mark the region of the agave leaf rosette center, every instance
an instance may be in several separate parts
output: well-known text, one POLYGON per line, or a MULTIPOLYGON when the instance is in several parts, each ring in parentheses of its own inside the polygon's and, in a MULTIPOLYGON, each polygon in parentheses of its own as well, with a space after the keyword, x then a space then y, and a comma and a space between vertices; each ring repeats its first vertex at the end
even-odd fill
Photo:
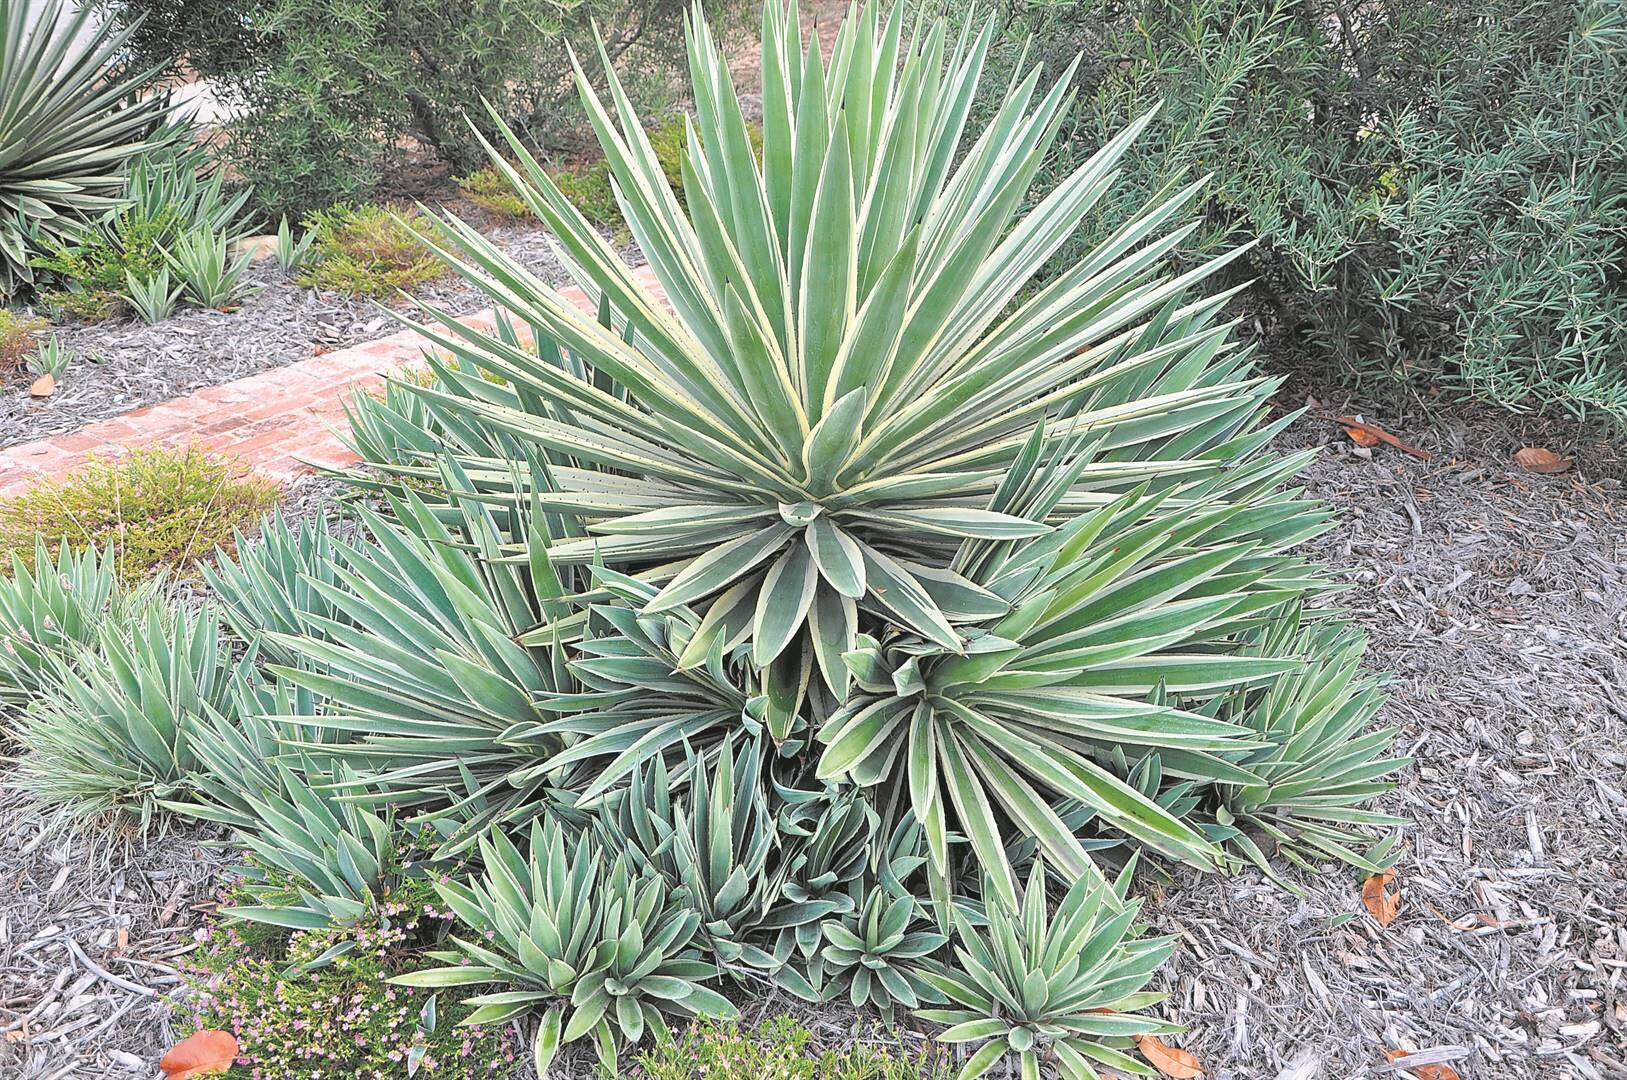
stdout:
POLYGON ((878 638, 863 633, 842 659, 856 683, 846 703, 820 727, 820 777, 906 790, 913 814, 925 827, 934 864, 947 871, 950 828, 956 824, 1006 900, 1016 900, 1006 849, 1015 831, 1037 839, 1049 861, 1077 878, 1095 873, 1085 850, 1056 807, 1067 799, 1088 809, 1100 825, 1154 850, 1196 865, 1213 865, 1220 852, 1208 838, 1104 762, 1156 757, 1162 774, 1224 787, 1257 787, 1261 778, 1236 762, 1264 745, 1254 728, 1189 708, 1226 694, 1239 694, 1303 668, 1300 657, 1249 654, 1224 647, 1235 635, 1271 617, 1305 589, 1299 566, 1269 553, 1303 524, 1281 514, 1252 513, 1213 495, 1178 505, 1134 494, 1069 522, 1042 538, 979 554, 962 549, 967 571, 995 595, 1012 597, 1008 615, 969 631, 964 649, 954 653, 899 628, 878 638))

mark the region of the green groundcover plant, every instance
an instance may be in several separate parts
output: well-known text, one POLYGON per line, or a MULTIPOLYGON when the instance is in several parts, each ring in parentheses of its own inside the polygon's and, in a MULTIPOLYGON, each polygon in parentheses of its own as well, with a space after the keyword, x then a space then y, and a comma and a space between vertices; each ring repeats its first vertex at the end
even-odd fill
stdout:
POLYGON ((384 178, 408 159, 408 150, 427 151, 465 175, 482 165, 485 157, 470 120, 490 136, 496 130, 483 111, 484 102, 543 142, 579 136, 582 116, 575 106, 568 50, 591 42, 595 24, 633 80, 642 100, 668 103, 675 69, 682 61, 682 0, 281 0, 108 0, 102 7, 129 28, 131 52, 144 61, 173 67, 184 56, 186 69, 208 79, 218 100, 230 110, 223 153, 236 173, 254 186, 256 203, 271 216, 299 216, 339 202, 360 202, 376 196, 384 178))
POLYGON ((246 473, 234 463, 189 447, 177 449, 155 447, 135 450, 120 458, 93 458, 71 474, 44 482, 20 495, 0 501, 0 556, 7 564, 14 558, 31 565, 42 540, 54 550, 65 543, 73 550, 95 545, 108 555, 123 581, 130 582, 166 569, 188 577, 196 572, 197 561, 230 539, 234 530, 251 522, 277 500, 276 485, 246 473))
POLYGON ((762 14, 762 150, 756 152, 727 65, 698 10, 688 22, 694 104, 680 160, 682 203, 609 64, 603 97, 578 74, 621 211, 666 298, 655 298, 511 132, 490 156, 595 302, 586 313, 454 217, 438 222, 427 243, 500 309, 490 332, 423 309, 430 373, 352 403, 354 530, 305 543, 274 521, 265 544, 214 575, 231 629, 269 662, 189 720, 190 779, 163 785, 162 807, 231 825, 297 895, 261 888, 232 918, 329 932, 357 923, 393 888, 389 838, 406 828, 430 838, 418 866, 452 921, 400 986, 465 995, 468 1024, 533 1024, 537 1070, 589 1046, 605 1068, 682 1021, 733 1019, 741 1000, 770 991, 944 1022, 964 1079, 1005 1067, 1077 1078, 1152 1071, 1135 1057, 1136 1036, 1172 1030, 1152 983, 1172 943, 1148 933, 1131 889, 1136 877, 1177 863, 1207 872, 1341 861, 1369 871, 1387 864, 1393 819, 1366 806, 1400 764, 1371 722, 1382 701, 1319 568, 1293 552, 1330 518, 1290 484, 1308 455, 1272 452, 1271 393, 1204 283, 1236 255, 1172 270, 1198 184, 1159 189, 1048 284, 1034 278, 1114 189, 1144 115, 1035 202, 1027 193, 1072 105, 1067 82, 1018 71, 986 126, 968 121, 996 30, 992 22, 907 24, 902 9, 861 8, 841 25, 828 60, 799 37, 796 8, 772 3, 762 14))

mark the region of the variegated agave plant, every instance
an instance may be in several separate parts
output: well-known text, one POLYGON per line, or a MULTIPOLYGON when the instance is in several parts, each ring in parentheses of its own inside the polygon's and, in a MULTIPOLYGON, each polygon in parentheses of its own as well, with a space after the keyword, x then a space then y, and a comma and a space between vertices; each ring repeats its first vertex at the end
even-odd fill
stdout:
POLYGON ((454 217, 439 232, 441 256, 484 288, 507 317, 503 331, 488 334, 436 315, 419 327, 452 360, 359 423, 399 485, 419 487, 449 460, 485 503, 534 507, 529 534, 510 533, 508 559, 537 561, 536 523, 545 522, 549 580, 578 582, 573 611, 520 634, 520 643, 565 648, 585 690, 544 703, 561 717, 535 728, 562 743, 540 768, 594 799, 654 753, 672 760, 760 722, 787 756, 818 742, 818 777, 873 787, 926 826, 934 868, 945 877, 964 837, 1006 902, 1017 892, 1003 849, 1029 837, 1070 876, 1092 873, 1088 852, 1056 810, 1083 806, 1097 829, 1202 867, 1223 862, 1223 843, 1121 774, 1155 756, 1158 776, 1213 792, 1203 813, 1267 779, 1249 767, 1266 743, 1257 731, 1205 703, 1262 693, 1316 657, 1255 655, 1252 635, 1326 587, 1290 548, 1326 528, 1326 513, 1282 486, 1305 461, 1265 449, 1286 419, 1265 422, 1274 382, 1256 374, 1219 315, 1225 298, 1193 291, 1224 259, 1176 274, 1167 258, 1193 226, 1180 223, 1200 184, 1169 191, 1104 236, 1088 256, 1046 283, 1034 276, 1098 203, 1147 118, 1130 127, 1024 214, 1024 193, 1070 103, 1067 76, 1045 89, 1036 70, 1015 78, 983 131, 967 122, 993 29, 926 22, 907 35, 901 10, 863 9, 840 29, 829 64, 798 39, 791 11, 775 3, 764 12, 762 152, 756 153, 722 56, 697 12, 689 46, 695 98, 679 202, 610 70, 606 102, 580 79, 627 220, 663 293, 651 293, 514 139, 499 167, 546 225, 598 312, 585 313, 454 217), (527 347, 512 326, 529 326, 541 347, 527 347))
POLYGON ((1050 281, 1035 276, 1109 190, 1144 117, 1031 208, 1025 192, 1069 106, 1068 76, 1046 89, 1035 71, 1015 77, 980 131, 968 121, 993 32, 860 9, 838 32, 829 61, 797 38, 795 9, 773 2, 764 14, 762 151, 755 151, 727 69, 698 11, 690 23, 694 103, 678 199, 612 71, 605 102, 580 78, 625 218, 661 289, 656 296, 564 197, 517 139, 493 158, 554 238, 597 310, 586 314, 455 217, 434 238, 440 256, 486 291, 503 316, 491 334, 425 309, 433 377, 354 404, 355 481, 386 496, 381 512, 363 511, 365 539, 333 545, 331 573, 290 545, 223 581, 238 622, 284 663, 276 672, 319 702, 290 746, 345 766, 347 802, 428 817, 485 875, 447 888, 464 922, 505 939, 503 951, 460 938, 481 979, 511 986, 481 1000, 491 1016, 549 1010, 539 1049, 593 1032, 610 1050, 659 1022, 667 1001, 718 1012, 699 984, 772 982, 805 996, 915 1007, 943 996, 986 1068, 1010 1050, 1026 1068, 1052 1049, 1079 1075, 1122 1060, 1125 1039, 1162 1023, 1079 1013, 1136 1006, 1165 945, 1134 942, 1127 869, 1142 851, 1203 868, 1335 857, 1370 866, 1383 817, 1360 807, 1399 763, 1367 725, 1380 702, 1314 568, 1291 550, 1328 526, 1327 513, 1285 486, 1306 458, 1272 454, 1271 392, 1201 283, 1224 262, 1171 270, 1197 184, 1164 192, 1050 281), (578 918, 561 845, 565 830, 617 851, 619 913, 662 909, 659 925, 567 942, 558 927, 578 918), (611 954, 672 969, 627 1001, 622 974, 601 980, 611 954), (1072 888, 1047 923, 1043 865, 1072 888), (957 972, 942 942, 952 932, 985 973, 957 972), (512 840, 527 823, 548 833, 523 857, 512 840), (1089 940, 1091 964, 1070 966, 1070 948, 1089 940))

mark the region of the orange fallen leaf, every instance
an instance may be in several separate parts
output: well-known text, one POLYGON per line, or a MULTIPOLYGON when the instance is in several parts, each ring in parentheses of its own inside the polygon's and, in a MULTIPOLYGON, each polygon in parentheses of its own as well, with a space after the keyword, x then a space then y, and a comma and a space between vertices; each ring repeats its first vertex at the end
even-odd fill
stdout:
POLYGON ((1546 474, 1562 472, 1570 467, 1572 463, 1571 459, 1561 457, 1549 449, 1536 447, 1524 447, 1513 455, 1515 462, 1528 472, 1546 474))
POLYGON ((231 1033, 219 1030, 201 1030, 178 1043, 167 1052, 160 1061, 160 1067, 166 1075, 167 1080, 188 1080, 225 1073, 234 1064, 239 1048, 238 1041, 231 1033))
POLYGON ((41 398, 48 397, 55 393, 56 385, 53 375, 48 372, 41 375, 32 382, 29 387, 29 393, 32 397, 41 398))
MULTIPOLYGON (((1461 1080, 1460 1074, 1451 1066, 1443 1064, 1424 1064, 1405 1067, 1420 1080, 1461 1080)), ((1408 1056, 1417 1051, 1397 1050, 1385 1050, 1387 1061, 1393 1062, 1408 1056)))
POLYGON ((1376 425, 1351 416, 1341 416, 1334 418, 1359 445, 1370 446, 1374 443, 1363 442, 1354 432, 1358 429, 1374 440, 1383 442, 1421 460, 1428 461, 1432 456, 1426 451, 1405 442, 1376 425))
POLYGON ((1381 441, 1377 435, 1365 427, 1353 426, 1345 426, 1344 429, 1349 438, 1357 445, 1363 447, 1374 447, 1381 441))
POLYGON ((1195 1080, 1206 1075, 1196 1056, 1189 1051, 1169 1046, 1152 1035, 1137 1035, 1136 1039, 1137 1047, 1148 1062, 1158 1069, 1159 1073, 1174 1080, 1195 1080))
POLYGON ((1396 871, 1391 868, 1365 878, 1362 887, 1362 903, 1381 927, 1388 927, 1397 916, 1399 905, 1399 890, 1393 892, 1389 891, 1396 880, 1396 871))

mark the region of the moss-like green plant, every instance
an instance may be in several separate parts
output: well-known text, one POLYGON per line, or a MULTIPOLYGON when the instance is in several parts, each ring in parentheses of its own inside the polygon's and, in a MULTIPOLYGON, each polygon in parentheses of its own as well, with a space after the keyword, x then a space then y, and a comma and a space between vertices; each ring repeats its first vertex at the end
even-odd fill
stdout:
POLYGON ((37 539, 44 538, 54 551, 64 539, 73 550, 93 544, 114 558, 121 580, 131 582, 164 568, 186 577, 192 574, 198 560, 233 541, 233 530, 247 526, 277 501, 277 487, 269 481, 247 475, 232 464, 194 449, 138 449, 117 460, 95 458, 64 479, 48 481, 16 498, 0 503, 0 563, 14 555, 32 567, 37 539))
POLYGON ((518 219, 528 216, 529 212, 522 199, 517 196, 502 176, 492 166, 486 166, 470 174, 457 179, 458 186, 471 202, 502 218, 518 219))
POLYGON ((701 1021, 639 1053, 631 1076, 643 1080, 700 1080, 719 1077, 748 1077, 757 1080, 937 1080, 951 1076, 947 1055, 934 1049, 916 1053, 899 1048, 897 1034, 888 1034, 882 1043, 859 1042, 840 1048, 822 1048, 809 1028, 790 1015, 779 1015, 750 1030, 733 1022, 701 1021))
POLYGON ((622 219, 615 201, 608 168, 601 159, 593 163, 562 168, 552 174, 561 193, 589 221, 598 226, 615 228, 622 226, 622 219))
POLYGON ((90 289, 72 287, 61 289, 43 289, 38 292, 39 303, 57 320, 76 320, 86 323, 97 323, 111 319, 123 311, 124 301, 118 293, 108 289, 90 289))
POLYGON ((377 204, 350 205, 342 204, 312 215, 303 224, 316 235, 312 262, 296 278, 302 284, 361 296, 388 297, 441 276, 445 270, 424 245, 415 228, 418 217, 415 211, 399 212, 377 204))

